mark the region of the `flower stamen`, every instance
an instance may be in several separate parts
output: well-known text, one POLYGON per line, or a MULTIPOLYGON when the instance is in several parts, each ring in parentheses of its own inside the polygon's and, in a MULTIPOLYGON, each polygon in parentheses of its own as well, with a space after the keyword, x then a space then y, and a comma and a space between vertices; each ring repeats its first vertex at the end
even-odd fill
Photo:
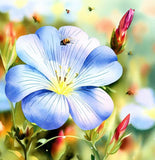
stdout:
MULTIPOLYGON (((70 84, 73 84, 73 80, 68 81, 69 76, 68 78, 68 76, 71 70, 71 67, 68 68, 64 76, 64 78, 61 74, 62 68, 60 64, 59 66, 60 70, 58 74, 58 71, 56 70, 55 69, 56 80, 54 77, 53 81, 52 79, 53 85, 50 89, 51 90, 57 93, 57 94, 61 94, 66 96, 70 94, 73 90, 73 86, 70 84)), ((76 73, 73 79, 74 79, 80 74, 76 73)))

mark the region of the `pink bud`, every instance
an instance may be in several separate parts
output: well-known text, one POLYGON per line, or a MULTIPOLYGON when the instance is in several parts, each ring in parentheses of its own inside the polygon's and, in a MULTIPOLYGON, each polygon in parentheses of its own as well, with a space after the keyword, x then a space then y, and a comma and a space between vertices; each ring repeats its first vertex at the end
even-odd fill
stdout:
POLYGON ((120 137, 121 136, 122 136, 126 129, 129 123, 130 118, 130 114, 128 114, 118 126, 116 129, 112 139, 111 142, 112 143, 114 139, 115 139, 117 142, 120 137))
POLYGON ((129 9, 125 14, 120 21, 118 28, 117 27, 115 34, 116 32, 116 35, 118 42, 122 43, 122 45, 125 39, 127 30, 129 27, 132 21, 134 14, 135 10, 133 9, 129 9))

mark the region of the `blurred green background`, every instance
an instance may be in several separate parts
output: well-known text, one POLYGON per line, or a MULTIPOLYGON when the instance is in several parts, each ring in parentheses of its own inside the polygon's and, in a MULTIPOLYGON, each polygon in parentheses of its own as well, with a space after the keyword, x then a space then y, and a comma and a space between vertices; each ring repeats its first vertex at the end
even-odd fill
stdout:
MULTIPOLYGON (((84 30, 91 37, 97 37, 102 45, 109 45, 111 34, 114 28, 117 28, 121 18, 128 9, 135 9, 135 14, 131 25, 127 33, 127 39, 125 51, 118 56, 118 60, 122 64, 124 72, 122 78, 116 83, 108 87, 112 88, 108 91, 114 101, 115 106, 115 110, 109 120, 111 128, 115 128, 121 120, 119 114, 123 107, 131 103, 136 103, 134 99, 134 95, 125 94, 134 86, 138 90, 142 88, 151 88, 155 93, 155 13, 155 0, 76 0, 4 0, 0 2, 0 50, 3 52, 8 34, 8 27, 10 30, 10 21, 12 25, 12 30, 17 38, 22 35, 33 33, 42 26, 51 25, 57 28, 66 25, 72 25, 77 26, 84 30)), ((123 160, 154 160, 155 154, 155 126, 146 130, 139 130, 135 128, 131 124, 128 128, 128 132, 133 133, 129 138, 125 140, 120 150, 115 154, 109 157, 108 160, 112 160, 116 159, 123 160)), ((11 122, 9 106, 5 100, 4 85, 5 85, 4 78, 5 74, 4 67, 0 58, 0 79, 4 83, 0 89, 0 156, 4 149, 3 145, 4 137, 11 128, 11 122)), ((81 155, 82 159, 87 160, 88 158, 86 153, 90 151, 86 145, 81 142, 78 147, 74 143, 69 145, 73 150, 77 150, 81 155), (84 151, 80 150, 82 144, 84 151)), ((41 155, 42 159, 49 159, 50 151, 46 152, 42 151, 41 155)), ((102 153, 104 138, 99 141, 98 146, 99 151, 102 153)), ((76 128, 76 134, 82 135, 80 130, 76 128)), ((154 109, 152 119, 155 120, 155 111, 154 109)), ((18 57, 13 65, 19 62, 18 57)), ((37 160, 33 156, 31 160, 37 160)), ((14 156, 17 158, 12 158, 13 160, 20 157, 14 156)), ((74 157, 73 159, 78 159, 74 157)))

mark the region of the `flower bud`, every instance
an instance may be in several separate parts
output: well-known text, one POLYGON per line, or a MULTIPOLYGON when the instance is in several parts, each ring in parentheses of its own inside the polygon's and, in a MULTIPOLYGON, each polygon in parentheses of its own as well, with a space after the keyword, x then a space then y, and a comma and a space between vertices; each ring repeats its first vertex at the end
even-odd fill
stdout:
POLYGON ((129 27, 132 21, 134 15, 134 11, 136 10, 133 9, 129 9, 125 14, 120 21, 119 25, 115 32, 116 33, 116 37, 118 41, 118 43, 119 43, 123 44, 125 40, 127 30, 129 27))
POLYGON ((114 138, 117 142, 119 139, 124 133, 129 123, 130 118, 130 114, 128 114, 122 121, 118 126, 116 129, 112 139, 110 143, 112 143, 114 140, 114 138))
POLYGON ((132 21, 134 15, 134 11, 136 10, 133 9, 129 9, 125 14, 120 21, 118 28, 115 30, 113 30, 110 43, 111 48, 113 49, 116 54, 120 54, 122 51, 123 53, 124 47, 126 36, 127 30, 129 27, 132 21))
POLYGON ((64 134, 63 130, 60 130, 58 134, 58 136, 61 136, 59 137, 58 137, 52 145, 51 150, 51 154, 53 158, 58 159, 59 155, 62 155, 59 153, 63 153, 63 152, 65 149, 65 145, 64 134))
POLYGON ((13 45, 15 42, 16 37, 16 33, 14 29, 13 28, 13 24, 11 21, 10 23, 6 25, 5 29, 6 35, 9 40, 10 43, 13 47, 13 45))
POLYGON ((102 132, 103 129, 105 124, 105 121, 103 121, 97 129, 97 133, 98 133, 102 132))

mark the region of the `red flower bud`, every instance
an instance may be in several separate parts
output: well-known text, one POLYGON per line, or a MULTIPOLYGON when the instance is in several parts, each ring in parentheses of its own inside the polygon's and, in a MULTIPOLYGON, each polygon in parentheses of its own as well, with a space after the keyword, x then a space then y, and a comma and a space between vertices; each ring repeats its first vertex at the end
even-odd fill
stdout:
POLYGON ((100 133, 104 127, 105 123, 105 121, 103 121, 97 129, 97 133, 100 133))
POLYGON ((53 157, 55 157, 64 149, 65 143, 64 134, 63 130, 60 130, 58 134, 58 136, 61 136, 59 137, 58 137, 52 145, 51 149, 51 153, 53 157))
POLYGON ((119 25, 115 32, 116 34, 116 35, 118 42, 119 43, 123 44, 125 39, 127 30, 129 27, 132 21, 134 15, 134 11, 136 10, 132 9, 129 9, 125 14, 120 21, 119 25))
POLYGON ((4 126, 0 120, 0 133, 2 133, 4 129, 4 126))
POLYGON ((128 114, 118 126, 116 129, 112 139, 110 143, 112 143, 114 139, 117 141, 118 141, 118 139, 122 136, 126 129, 129 123, 130 118, 130 114, 128 114))
POLYGON ((6 33, 7 38, 8 37, 11 44, 12 46, 14 44, 16 37, 16 33, 14 29, 13 28, 13 24, 11 21, 10 23, 6 25, 5 29, 6 33))

